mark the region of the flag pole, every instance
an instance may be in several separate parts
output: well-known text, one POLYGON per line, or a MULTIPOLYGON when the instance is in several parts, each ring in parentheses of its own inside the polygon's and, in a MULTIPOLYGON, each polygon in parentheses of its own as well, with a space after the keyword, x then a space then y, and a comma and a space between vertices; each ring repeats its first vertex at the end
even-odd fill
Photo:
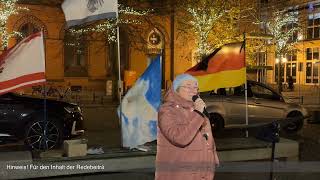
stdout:
MULTIPOLYGON (((120 134, 121 143, 121 147, 123 147, 122 128, 122 101, 121 97, 122 93, 122 89, 121 72, 121 66, 120 49, 120 40, 119 23, 119 14, 117 9, 116 13, 117 23, 117 51, 118 69, 118 87, 119 103, 120 103, 119 110, 120 115, 119 124, 121 133, 120 134)), ((117 5, 118 7, 118 4, 117 5)))
MULTIPOLYGON (((46 124, 48 120, 47 117, 47 88, 46 86, 47 82, 46 80, 43 87, 44 91, 44 121, 46 124)), ((43 43, 43 47, 45 47, 45 41, 44 36, 43 29, 41 29, 41 35, 43 43)), ((47 131, 47 125, 45 125, 45 126, 44 129, 45 127, 44 131, 47 131)), ((46 60, 44 64, 45 66, 45 70, 46 68, 46 60)), ((44 60, 45 58, 45 54, 43 54, 44 60)), ((43 53, 45 53, 44 51, 43 53)), ((48 148, 47 146, 46 148, 48 148)))
MULTIPOLYGON (((245 102, 246 106, 245 104, 246 118, 246 126, 248 126, 248 103, 247 88, 248 88, 247 84, 246 73, 247 75, 246 69, 245 67, 245 102)), ((246 35, 244 31, 243 35, 244 39, 244 62, 246 67, 246 47, 245 49, 246 45, 246 35)), ((248 129, 246 127, 246 137, 250 136, 249 135, 248 133, 248 129)))
POLYGON ((164 88, 165 86, 165 91, 166 89, 166 85, 165 80, 162 79, 163 76, 162 71, 162 62, 163 56, 162 58, 163 54, 163 48, 161 48, 160 53, 160 67, 161 71, 160 69, 161 77, 161 84, 160 93, 161 93, 160 96, 160 102, 162 98, 161 99, 162 95, 161 97, 162 93, 162 84, 164 88), (163 85, 162 83, 163 81, 164 83, 163 85))

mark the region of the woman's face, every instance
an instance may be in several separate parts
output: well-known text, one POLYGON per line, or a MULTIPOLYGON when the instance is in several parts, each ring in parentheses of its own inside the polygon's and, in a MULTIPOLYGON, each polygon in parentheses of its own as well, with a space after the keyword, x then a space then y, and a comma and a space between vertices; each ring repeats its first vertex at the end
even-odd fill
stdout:
POLYGON ((186 80, 182 82, 180 86, 179 86, 177 90, 177 94, 181 97, 189 101, 192 101, 192 97, 195 95, 198 95, 198 90, 199 90, 197 81, 190 80, 186 80))

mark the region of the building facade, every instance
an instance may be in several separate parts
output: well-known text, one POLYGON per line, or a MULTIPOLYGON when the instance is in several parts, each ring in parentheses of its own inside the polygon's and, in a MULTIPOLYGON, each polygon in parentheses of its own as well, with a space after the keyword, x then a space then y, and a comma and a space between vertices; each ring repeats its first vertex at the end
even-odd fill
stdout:
MULTIPOLYGON (((62 86, 64 87, 71 86, 81 87, 82 90, 95 91, 105 93, 109 89, 108 95, 115 94, 118 75, 117 52, 115 43, 109 43, 102 34, 96 33, 74 36, 65 30, 65 22, 64 15, 60 7, 62 1, 37 1, 34 3, 23 1, 20 5, 28 7, 29 11, 25 11, 9 19, 8 25, 8 29, 21 32, 25 36, 38 31, 43 30, 45 37, 46 71, 46 75, 49 85, 62 86), (112 87, 110 91, 110 84, 114 84, 112 87)), ((168 86, 175 75, 185 72, 189 68, 196 63, 195 50, 196 43, 192 38, 184 39, 179 31, 177 16, 170 14, 160 14, 156 15, 148 15, 149 24, 142 24, 139 36, 144 40, 133 43, 134 37, 126 28, 120 28, 120 49, 121 65, 120 65, 122 80, 125 79, 125 71, 134 72, 135 77, 139 77, 157 54, 162 53, 162 58, 163 88, 168 86)), ((292 76, 294 83, 301 89, 310 89, 319 88, 319 59, 320 37, 320 1, 270 1, 261 0, 256 3, 258 17, 272 12, 275 6, 280 7, 289 7, 297 12, 302 31, 294 36, 298 41, 296 49, 286 55, 286 61, 281 62, 281 79, 285 85, 288 80, 288 76, 292 76)), ((276 86, 279 62, 276 61, 274 49, 269 48, 259 52, 256 56, 256 63, 257 67, 248 71, 248 78, 252 79, 276 86)), ((240 31, 249 33, 254 29, 250 20, 246 23, 240 23, 239 27, 240 31)), ((10 46, 14 45, 20 38, 10 40, 10 46)), ((29 91, 32 89, 27 89, 24 91, 29 91)))
MULTIPOLYGON (((266 83, 276 86, 278 75, 278 67, 280 64, 280 78, 284 85, 285 90, 288 83, 289 76, 291 76, 296 86, 295 91, 319 91, 319 72, 320 62, 319 58, 320 38, 319 34, 320 10, 320 1, 309 1, 285 0, 281 1, 269 0, 268 1, 262 0, 258 2, 258 6, 260 6, 260 17, 271 13, 277 10, 285 9, 297 15, 297 21, 287 25, 284 30, 290 29, 294 26, 300 26, 300 31, 292 34, 291 41, 297 41, 294 49, 286 54, 285 54, 283 58, 276 58, 275 52, 274 48, 270 48, 269 51, 264 51, 257 61, 263 64, 267 64, 272 69, 266 71, 266 83)), ((257 81, 260 78, 261 70, 257 72, 257 81)))
MULTIPOLYGON (((23 1, 18 5, 27 7, 30 10, 21 12, 17 15, 10 18, 8 24, 8 31, 19 31, 26 36, 38 31, 44 31, 46 63, 46 76, 49 85, 66 87, 75 86, 79 87, 83 90, 106 92, 110 83, 113 84, 113 94, 115 93, 118 76, 117 47, 117 43, 109 43, 103 35, 98 33, 85 34, 75 36, 65 29, 65 22, 64 15, 61 9, 61 1, 55 1, 55 3, 47 1, 23 1)), ((134 38, 126 28, 120 28, 120 52, 121 62, 120 67, 122 80, 125 80, 125 71, 134 72, 135 77, 139 77, 157 54, 161 53, 162 57, 162 66, 163 88, 169 85, 173 77, 177 74, 182 73, 192 65, 193 49, 195 43, 192 42, 176 41, 170 36, 176 36, 175 17, 168 15, 151 15, 147 17, 151 23, 141 25, 141 30, 139 35, 144 41, 132 43, 134 38)), ((9 48, 22 39, 16 38, 9 41, 9 48)), ((30 92, 32 88, 26 88, 24 92, 30 92)))

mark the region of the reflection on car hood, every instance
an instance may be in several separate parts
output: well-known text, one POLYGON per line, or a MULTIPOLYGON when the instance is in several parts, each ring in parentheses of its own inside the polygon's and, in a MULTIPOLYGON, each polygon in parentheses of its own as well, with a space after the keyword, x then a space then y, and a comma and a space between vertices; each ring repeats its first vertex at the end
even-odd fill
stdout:
POLYGON ((54 106, 54 104, 62 106, 77 106, 77 104, 73 103, 66 102, 64 101, 56 100, 55 98, 49 97, 44 98, 40 97, 36 97, 31 95, 26 95, 24 94, 22 95, 14 93, 10 93, 14 96, 15 96, 23 101, 26 101, 36 103, 42 104, 46 98, 46 102, 49 104, 53 104, 54 106))
POLYGON ((289 104, 299 104, 300 102, 300 98, 290 98, 283 96, 282 96, 285 102, 289 104))
POLYGON ((292 107, 301 108, 301 105, 298 104, 293 102, 286 102, 287 106, 292 107))

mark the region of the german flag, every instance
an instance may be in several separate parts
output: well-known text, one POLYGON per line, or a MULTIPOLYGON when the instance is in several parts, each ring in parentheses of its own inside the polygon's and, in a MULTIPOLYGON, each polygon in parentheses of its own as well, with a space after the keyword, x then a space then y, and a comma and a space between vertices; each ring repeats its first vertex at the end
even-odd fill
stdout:
POLYGON ((229 87, 235 87, 245 83, 246 79, 245 53, 244 51, 244 43, 233 43, 227 44, 217 49, 211 54, 196 65, 185 72, 197 78, 199 83, 199 91, 202 92, 209 91, 215 89, 229 87))

